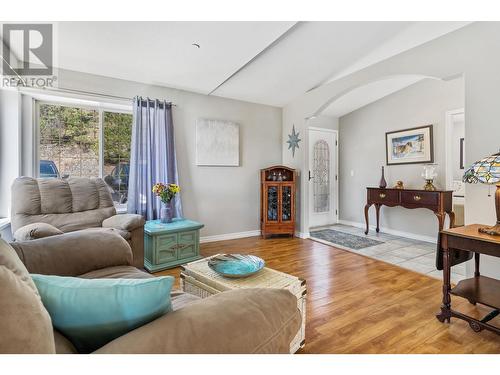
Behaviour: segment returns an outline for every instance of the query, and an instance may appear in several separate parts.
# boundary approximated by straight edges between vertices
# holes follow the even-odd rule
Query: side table
[[[465,320],[476,333],[484,330],[488,330],[500,335],[500,327],[487,323],[500,314],[500,280],[480,275],[480,254],[500,257],[500,237],[478,232],[479,228],[486,225],[472,224],[464,226],[441,231],[440,235],[443,258],[443,296],[441,310],[435,317],[443,324],[446,320],[449,324],[452,317]],[[462,280],[453,288],[451,287],[450,276],[454,250],[475,252],[475,268],[474,277]],[[481,319],[466,315],[451,308],[451,294],[467,299],[473,305],[479,303],[492,309],[488,314]]]
[[[145,256],[144,265],[149,272],[155,272],[174,267],[189,262],[202,258],[199,253],[200,230],[204,225],[195,221],[184,219],[174,219],[172,223],[162,223],[158,220],[147,221],[144,227],[144,252]]]

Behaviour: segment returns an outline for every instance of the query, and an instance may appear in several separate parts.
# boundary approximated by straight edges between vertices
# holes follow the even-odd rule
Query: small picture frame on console
[[[386,134],[386,164],[389,165],[414,164],[433,163],[434,159],[433,146],[433,124],[424,126],[396,131],[388,132]]]

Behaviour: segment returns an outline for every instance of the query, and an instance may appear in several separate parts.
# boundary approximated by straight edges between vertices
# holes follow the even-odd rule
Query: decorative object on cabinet
[[[452,209],[452,197],[453,191],[437,191],[413,190],[389,188],[383,189],[371,187],[367,187],[367,203],[365,206],[365,213],[366,229],[365,234],[368,234],[369,228],[369,216],[368,218],[369,208],[375,204],[376,212],[376,219],[377,221],[376,232],[379,232],[380,207],[383,205],[390,207],[401,206],[409,209],[420,208],[426,208],[434,212],[438,219],[439,231],[443,230],[446,213],[450,218],[450,227],[454,227],[455,215]]]
[[[289,139],[287,142],[289,145],[288,149],[291,149],[292,151],[292,157],[294,157],[295,149],[298,148],[299,148],[299,143],[301,140],[299,137],[299,132],[297,132],[296,133],[295,128],[293,124],[292,133],[288,135]]]
[[[386,135],[386,164],[389,165],[410,164],[433,163],[434,156],[433,153],[433,125],[424,126],[397,131],[387,132]]]
[[[191,220],[174,218],[171,223],[165,224],[158,220],[147,221],[144,227],[144,252],[145,256],[144,263],[146,269],[150,272],[155,272],[169,268],[175,267],[181,264],[200,259],[199,248],[199,231],[205,225]]]
[[[384,172],[384,166],[382,166],[381,169],[381,178],[379,183],[379,187],[381,188],[385,188],[387,187],[387,183],[385,179]]]
[[[163,205],[162,206],[160,212],[160,221],[163,223],[171,223],[173,219],[173,209],[171,203],[172,199],[180,192],[180,188],[177,184],[169,183],[166,184],[162,183],[157,183],[152,187],[152,192],[161,199]]]
[[[424,186],[424,190],[429,191],[435,191],[436,187],[432,184],[436,176],[437,178],[437,174],[435,170],[437,165],[435,164],[428,164],[423,166],[423,171],[421,175],[425,180],[426,182]]]
[[[221,254],[209,259],[208,264],[210,268],[222,276],[230,278],[244,278],[254,274],[261,270],[265,264],[264,260],[259,257],[253,255],[239,254]]]
[[[393,187],[396,189],[400,189],[400,190],[404,189],[404,185],[403,181],[399,180],[395,183],[397,184]]]
[[[306,301],[307,295],[306,280],[266,267],[256,274],[243,279],[235,279],[223,277],[209,267],[208,262],[213,258],[221,255],[216,253],[216,255],[206,258],[181,266],[180,282],[183,291],[204,298],[227,291],[237,289],[282,289],[287,290],[297,298],[297,307],[302,316],[302,323],[294,338],[290,344],[290,353],[294,353],[305,345],[306,311]]]
[[[239,166],[239,126],[236,122],[207,119],[199,119],[196,124],[196,165],[203,166]]]
[[[261,170],[261,233],[264,238],[273,234],[288,234],[293,236],[295,232],[295,226],[296,176],[295,170],[284,166],[274,166]]]
[[[480,227],[478,232],[494,235],[500,235],[500,152],[482,159],[472,164],[465,172],[463,178],[463,182],[472,183],[477,183],[479,182],[490,185],[496,185],[495,202],[497,220],[496,225],[488,227]]]

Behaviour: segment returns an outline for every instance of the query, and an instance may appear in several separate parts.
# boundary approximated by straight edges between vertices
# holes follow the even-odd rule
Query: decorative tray
[[[222,254],[211,258],[208,262],[209,267],[216,272],[225,277],[232,278],[244,278],[256,273],[266,266],[264,260],[256,256],[239,254]]]

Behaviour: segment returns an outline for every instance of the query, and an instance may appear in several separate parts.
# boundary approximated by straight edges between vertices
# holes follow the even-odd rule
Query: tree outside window
[[[108,185],[114,201],[118,204],[126,204],[127,198],[132,119],[132,115],[128,113],[115,112],[98,109],[92,109],[41,103],[39,107],[39,127],[40,133],[39,156],[39,171],[40,177],[48,178],[55,177],[65,178],[72,177],[103,177]],[[102,156],[99,146],[102,141]],[[101,127],[103,136],[101,140],[101,138]]]

